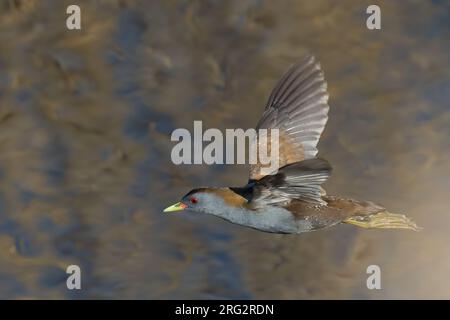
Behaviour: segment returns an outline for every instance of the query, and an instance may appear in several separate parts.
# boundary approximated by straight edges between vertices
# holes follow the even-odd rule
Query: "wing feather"
[[[267,205],[276,205],[283,206],[295,199],[320,205],[327,205],[322,199],[322,191],[321,184],[327,180],[331,173],[331,167],[328,162],[322,159],[315,158],[294,163],[279,169],[277,173],[273,175],[268,175],[252,184],[253,191],[251,199],[249,203],[252,207],[256,208],[263,207]]]
[[[279,168],[292,163],[315,157],[318,151],[317,144],[328,119],[328,99],[327,86],[320,65],[313,56],[308,56],[300,62],[294,65],[284,74],[271,93],[267,102],[265,110],[257,125],[257,129],[280,129],[279,154]],[[258,163],[250,168],[250,179],[257,180],[263,177],[259,170],[264,166]],[[268,139],[258,139],[257,144],[265,143],[269,144]],[[270,150],[270,144],[266,148]]]

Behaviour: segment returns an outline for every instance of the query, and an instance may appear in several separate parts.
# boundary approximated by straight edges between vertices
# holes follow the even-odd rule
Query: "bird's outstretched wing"
[[[321,184],[326,181],[331,173],[331,167],[327,161],[319,158],[314,158],[287,165],[279,169],[277,173],[273,175],[267,175],[257,181],[251,182],[252,193],[248,203],[252,208],[258,208],[270,205],[282,206],[288,204],[291,200],[295,199],[316,204],[325,205],[326,203],[322,200],[321,193]]]
[[[319,64],[313,56],[309,56],[300,62],[292,66],[283,76],[273,90],[268,100],[264,113],[257,125],[257,129],[279,129],[279,167],[306,159],[314,158],[317,153],[317,144],[327,121],[329,107],[327,103],[328,99],[327,86]],[[262,164],[258,162],[250,167],[250,180],[258,180],[264,176],[261,172]],[[257,146],[266,143],[269,155],[271,149],[270,140],[258,137]]]

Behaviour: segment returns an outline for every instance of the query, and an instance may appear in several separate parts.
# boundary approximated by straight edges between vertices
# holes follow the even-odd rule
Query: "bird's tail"
[[[350,224],[360,227],[365,228],[396,229],[405,229],[409,230],[418,231],[422,230],[422,228],[418,227],[416,223],[406,216],[402,214],[397,214],[386,211],[383,211],[369,215],[359,216],[355,215],[350,217],[342,222]]]

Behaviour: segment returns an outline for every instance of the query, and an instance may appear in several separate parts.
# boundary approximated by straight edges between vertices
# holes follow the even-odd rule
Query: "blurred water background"
[[[382,30],[367,30],[365,9],[374,1],[288,1],[239,0],[225,1],[182,1],[94,0],[90,1],[2,0],[0,4],[0,298],[13,299],[107,298],[142,299],[184,298],[259,298],[282,299],[337,298],[450,298],[450,141],[450,34],[450,7],[448,1],[377,1],[382,13]],[[209,216],[162,214],[161,210],[195,186],[243,185],[246,181],[248,167],[241,165],[172,165],[170,132],[183,127],[192,130],[194,120],[202,120],[204,128],[253,128],[259,118],[270,90],[289,65],[308,53],[313,53],[321,63],[330,89],[330,118],[319,146],[319,154],[334,164],[334,174],[325,186],[329,193],[370,200],[410,216],[425,229],[420,233],[384,230],[364,230],[345,225],[299,236],[272,235],[240,227]],[[82,291],[67,291],[65,267],[75,263],[82,268]],[[81,7],[82,31],[66,30],[66,6],[76,3]],[[374,263],[382,267],[382,290],[366,289],[366,267]]]

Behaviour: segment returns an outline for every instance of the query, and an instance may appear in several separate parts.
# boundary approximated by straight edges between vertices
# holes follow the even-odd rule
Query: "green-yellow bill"
[[[170,206],[163,210],[163,212],[173,212],[180,211],[184,210],[187,206],[184,204],[180,202],[179,202],[175,204],[171,206]]]

